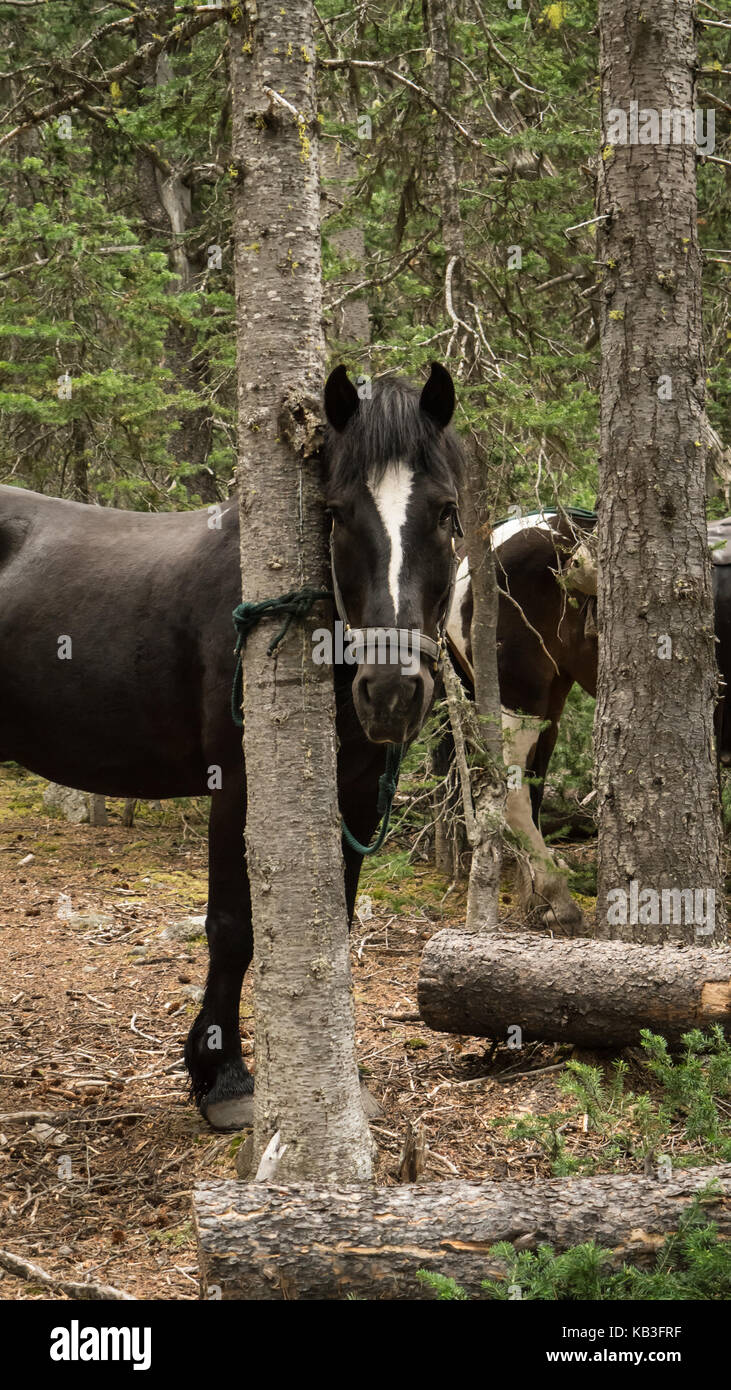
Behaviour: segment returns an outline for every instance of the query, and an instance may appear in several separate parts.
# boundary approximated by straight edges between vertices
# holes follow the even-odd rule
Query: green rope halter
[[[234,723],[239,727],[244,727],[241,709],[243,698],[243,648],[250,632],[263,618],[286,614],[284,623],[267,647],[267,655],[273,656],[286,635],[293,621],[305,618],[318,600],[334,597],[330,591],[307,586],[280,596],[256,602],[242,602],[233,611],[232,617],[237,636],[234,652],[236,660],[231,697],[231,712]],[[348,845],[358,853],[365,856],[373,855],[382,847],[388,831],[393,801],[397,787],[403,752],[402,745],[390,744],[387,751],[385,770],[379,779],[377,808],[381,824],[375,841],[369,846],[362,845],[351,833],[341,817],[342,835]]]

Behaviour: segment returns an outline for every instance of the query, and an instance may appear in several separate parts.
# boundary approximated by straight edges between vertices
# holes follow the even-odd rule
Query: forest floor
[[[197,1180],[236,1176],[235,1159],[240,1137],[213,1133],[189,1103],[180,1054],[205,980],[206,833],[201,806],[170,804],[159,814],[144,805],[133,830],[120,826],[121,803],[111,802],[108,827],[72,826],[44,811],[41,780],[4,768],[0,777],[0,1247],[40,1266],[55,1278],[98,1281],[146,1299],[196,1299],[199,1285],[189,1196]],[[587,1124],[588,1116],[560,1087],[570,1049],[531,1043],[518,1052],[477,1039],[432,1033],[417,1017],[417,972],[423,944],[435,931],[463,921],[464,894],[426,864],[411,864],[407,850],[386,851],[366,873],[351,938],[359,1064],[384,1113],[371,1127],[378,1148],[377,1181],[395,1184],[408,1126],[423,1128],[428,1146],[422,1180],[526,1178],[575,1171],[642,1171],[641,1144]],[[0,1269],[0,1300],[60,1297]],[[689,1163],[703,1162],[703,1145],[687,1141],[678,1125],[665,1142]],[[252,1065],[253,1029],[251,987],[246,985],[240,1010],[244,1053]],[[628,1085],[651,1091],[640,1053],[625,1051]],[[580,873],[594,850],[562,845],[562,853]],[[573,1052],[574,1057],[609,1071],[612,1055]],[[508,892],[502,895],[506,925],[510,925],[512,906]]]

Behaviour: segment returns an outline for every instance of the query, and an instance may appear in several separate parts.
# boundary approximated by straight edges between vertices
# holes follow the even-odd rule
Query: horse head
[[[327,503],[332,520],[331,543],[332,575],[338,615],[350,637],[357,668],[353,683],[353,699],[358,718],[369,740],[378,743],[405,743],[419,731],[431,703],[455,571],[454,536],[461,533],[458,508],[462,456],[456,436],[449,426],[456,398],[450,373],[435,362],[422,392],[399,380],[383,379],[358,392],[342,365],[333,371],[325,386],[325,407],[329,424]]]

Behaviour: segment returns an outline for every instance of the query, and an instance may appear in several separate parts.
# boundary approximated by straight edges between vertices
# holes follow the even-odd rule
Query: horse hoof
[[[254,1121],[254,1098],[253,1093],[240,1096],[223,1099],[201,1107],[203,1115],[211,1127],[219,1131],[230,1132],[253,1127]]]

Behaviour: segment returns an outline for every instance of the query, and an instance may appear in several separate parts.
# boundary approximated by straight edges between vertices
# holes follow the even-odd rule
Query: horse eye
[[[336,506],[328,505],[325,510],[325,514],[330,520],[334,522],[341,519],[341,515],[340,511]]]
[[[442,509],[439,519],[439,526],[444,527],[451,523],[453,523],[456,509],[454,504],[450,503]]]

